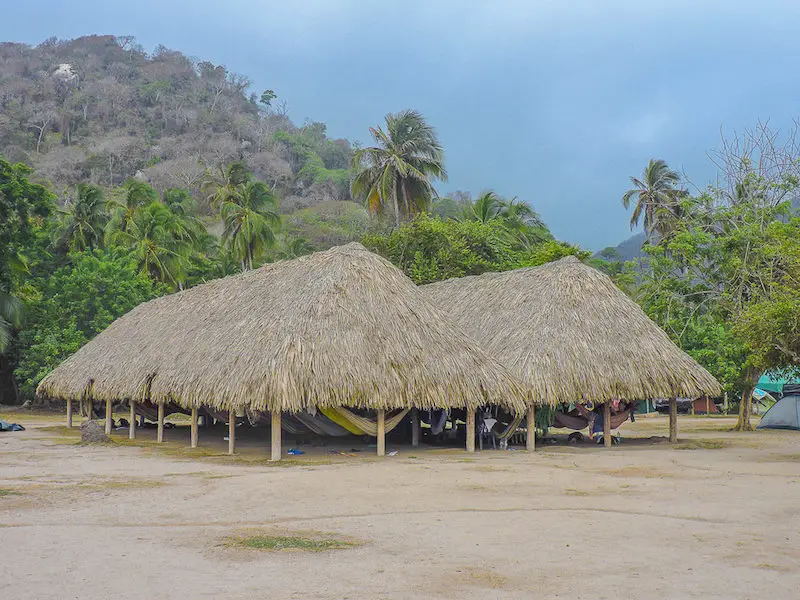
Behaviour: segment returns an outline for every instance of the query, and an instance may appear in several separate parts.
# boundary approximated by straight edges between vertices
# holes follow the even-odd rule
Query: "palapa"
[[[376,409],[478,407],[486,403],[498,404],[517,414],[527,408],[527,392],[517,378],[461,331],[395,266],[355,243],[289,261],[274,263],[245,273],[216,280],[142,304],[120,318],[44,378],[37,391],[41,396],[76,401],[89,388],[94,399],[126,399],[154,402],[174,402],[186,408],[205,406],[224,410],[297,411],[307,408],[342,406]]]
[[[608,276],[570,256],[542,266],[454,279],[421,287],[429,300],[446,313],[493,356],[511,369],[528,386],[535,401],[551,404],[585,401],[602,402],[613,399],[640,400],[654,398],[717,396],[722,392],[716,379],[688,355],[678,348],[638,305],[619,289]]]

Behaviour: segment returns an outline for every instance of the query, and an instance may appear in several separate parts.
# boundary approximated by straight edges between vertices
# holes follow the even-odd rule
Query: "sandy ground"
[[[800,596],[800,432],[729,433],[730,418],[681,417],[681,442],[677,449],[648,437],[666,434],[666,418],[642,419],[623,428],[623,444],[610,450],[591,446],[545,445],[532,456],[520,451],[488,451],[470,456],[460,450],[398,447],[398,456],[376,459],[366,449],[354,457],[328,455],[325,447],[277,467],[266,462],[267,440],[243,438],[238,457],[223,456],[222,431],[201,432],[201,449],[185,450],[185,427],[167,431],[168,443],[155,449],[152,430],[142,430],[135,446],[125,442],[126,432],[116,433],[117,444],[97,446],[76,445],[76,432],[57,427],[62,417],[5,413],[29,426],[26,432],[0,434],[0,556],[5,581],[0,597],[23,599],[200,598],[397,599],[665,598],[788,599]],[[319,553],[239,549],[223,544],[226,536],[252,533],[341,537],[361,543],[356,547]]]

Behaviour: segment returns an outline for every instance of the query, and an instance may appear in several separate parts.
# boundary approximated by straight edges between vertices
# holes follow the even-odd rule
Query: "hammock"
[[[447,410],[442,409],[439,413],[438,419],[434,424],[433,411],[431,411],[430,427],[431,431],[430,430],[431,435],[439,435],[445,429],[447,421],[448,414]]]
[[[378,432],[377,427],[377,422],[360,416],[343,407],[330,408],[322,409],[323,414],[340,426],[357,435],[367,435],[373,437],[377,437]],[[385,434],[391,432],[401,421],[409,411],[411,409],[404,409],[397,412],[393,415],[385,419]]]
[[[516,415],[514,419],[508,425],[501,433],[495,434],[496,438],[501,441],[504,441],[511,437],[516,431],[520,424],[523,418],[523,415]]]
[[[556,412],[551,427],[556,428],[566,428],[578,431],[587,427],[589,423],[586,417],[578,415],[571,415],[560,412]]]
[[[583,416],[570,415],[556,411],[552,427],[557,428],[567,428],[579,431],[589,426],[589,420]],[[631,412],[631,408],[619,413],[611,415],[610,424],[610,429],[617,429],[629,419]]]
[[[349,431],[331,420],[322,414],[312,415],[305,411],[301,411],[292,415],[298,420],[316,434],[324,436],[341,436],[350,435]]]

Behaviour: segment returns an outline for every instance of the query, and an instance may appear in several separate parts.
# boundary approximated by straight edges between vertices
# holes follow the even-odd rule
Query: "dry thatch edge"
[[[376,409],[476,407],[488,403],[497,404],[519,414],[528,404],[526,389],[509,371],[477,345],[426,299],[418,287],[392,264],[355,243],[217,280],[140,305],[116,321],[43,379],[37,390],[41,396],[60,399],[124,399],[173,402],[185,408],[206,406],[221,410],[277,410],[293,412],[312,407],[345,406]]]
[[[641,400],[655,398],[719,396],[722,388],[713,376],[674,344],[637,304],[621,291],[607,275],[581,263],[576,257],[568,257],[539,267],[453,279],[421,287],[428,298],[445,312],[483,347],[520,377],[538,403],[559,403],[579,400],[602,402],[613,399]]]

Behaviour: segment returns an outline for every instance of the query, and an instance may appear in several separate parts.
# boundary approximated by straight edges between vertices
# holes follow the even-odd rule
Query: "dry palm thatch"
[[[506,365],[528,385],[534,400],[551,404],[578,401],[602,402],[615,398],[631,400],[720,395],[719,383],[687,354],[680,350],[656,324],[604,274],[583,264],[573,256],[538,267],[450,280],[421,287],[429,299],[446,313],[490,353]]]
[[[95,399],[122,399],[172,401],[186,407],[203,405],[211,408],[296,411],[310,407],[346,406],[378,409],[467,407],[475,408],[487,402],[502,405],[514,412],[525,411],[528,395],[519,381],[448,320],[398,268],[355,243],[214,281],[140,305],[115,322],[46,377],[39,386],[39,395],[63,399],[78,399],[87,388]]]

